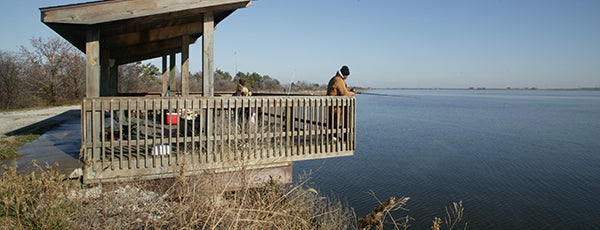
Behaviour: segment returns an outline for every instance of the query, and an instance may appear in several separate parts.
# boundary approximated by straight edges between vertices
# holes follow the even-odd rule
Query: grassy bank
[[[385,201],[380,201],[373,195],[378,204],[372,212],[362,217],[358,218],[350,207],[337,200],[322,196],[318,191],[307,186],[307,180],[302,180],[290,186],[273,182],[259,188],[244,187],[236,191],[214,190],[213,182],[203,177],[180,176],[172,179],[104,184],[90,187],[82,186],[78,180],[67,180],[53,166],[38,167],[38,171],[24,175],[17,174],[16,166],[6,167],[0,178],[0,226],[16,229],[358,229],[385,228],[396,229],[407,229],[413,219],[408,216],[397,218],[393,217],[394,212],[403,208],[409,198],[396,199],[392,197]],[[456,202],[453,208],[449,208],[444,219],[434,218],[431,229],[458,229],[462,218],[462,204]]]
[[[313,189],[308,188],[302,183],[291,185],[271,183],[261,188],[245,188],[235,191],[205,191],[206,185],[212,183],[197,177],[179,177],[171,180],[153,181],[140,181],[118,184],[106,184],[89,188],[82,188],[78,181],[65,180],[62,175],[52,168],[40,167],[37,172],[25,175],[16,174],[16,166],[7,167],[0,180],[0,226],[13,226],[19,229],[188,229],[342,229],[355,226],[355,219],[351,209],[343,206],[340,202],[322,197]]]

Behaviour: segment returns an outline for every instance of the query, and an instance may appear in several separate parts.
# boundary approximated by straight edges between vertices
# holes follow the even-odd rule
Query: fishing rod
[[[357,92],[357,94],[369,95],[376,96],[394,97],[413,98],[414,98],[414,97],[402,95],[385,94],[379,93],[375,93],[361,92]]]

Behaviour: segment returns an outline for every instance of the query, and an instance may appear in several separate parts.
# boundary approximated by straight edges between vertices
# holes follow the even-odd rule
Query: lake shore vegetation
[[[403,197],[396,200],[394,197],[382,202],[372,193],[378,203],[373,212],[359,219],[351,207],[338,199],[324,196],[315,189],[309,186],[310,175],[306,175],[292,184],[281,184],[273,180],[259,187],[244,184],[236,190],[211,189],[210,177],[180,175],[173,179],[153,180],[140,180],[98,184],[89,186],[83,185],[77,180],[68,179],[58,171],[58,165],[39,166],[34,162],[36,170],[27,174],[19,174],[16,165],[6,166],[0,178],[0,226],[10,226],[15,229],[372,229],[408,229],[413,218],[407,215],[400,218],[394,218],[398,210],[406,211],[405,206],[409,198]],[[454,203],[453,208],[447,210],[446,216],[443,220],[437,217],[433,220],[432,229],[457,229],[462,223],[463,203]],[[248,177],[243,169],[237,176]]]

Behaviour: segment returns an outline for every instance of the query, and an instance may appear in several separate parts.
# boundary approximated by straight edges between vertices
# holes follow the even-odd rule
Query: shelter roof
[[[188,35],[193,44],[202,34],[204,13],[213,12],[215,26],[236,10],[250,5],[251,0],[107,0],[52,7],[41,8],[41,21],[80,50],[85,52],[87,36],[87,31],[98,31],[100,35],[101,49],[108,49],[110,58],[116,60],[117,64],[121,64],[144,60],[157,57],[173,52],[177,53],[181,51],[182,43],[181,36]]]

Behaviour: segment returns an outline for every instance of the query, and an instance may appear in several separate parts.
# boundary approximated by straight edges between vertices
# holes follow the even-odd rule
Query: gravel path
[[[81,105],[74,105],[70,106],[63,106],[47,108],[39,109],[32,109],[16,111],[6,112],[0,112],[0,137],[5,137],[7,133],[29,126],[36,123],[56,116],[70,110],[77,110],[81,109]]]

